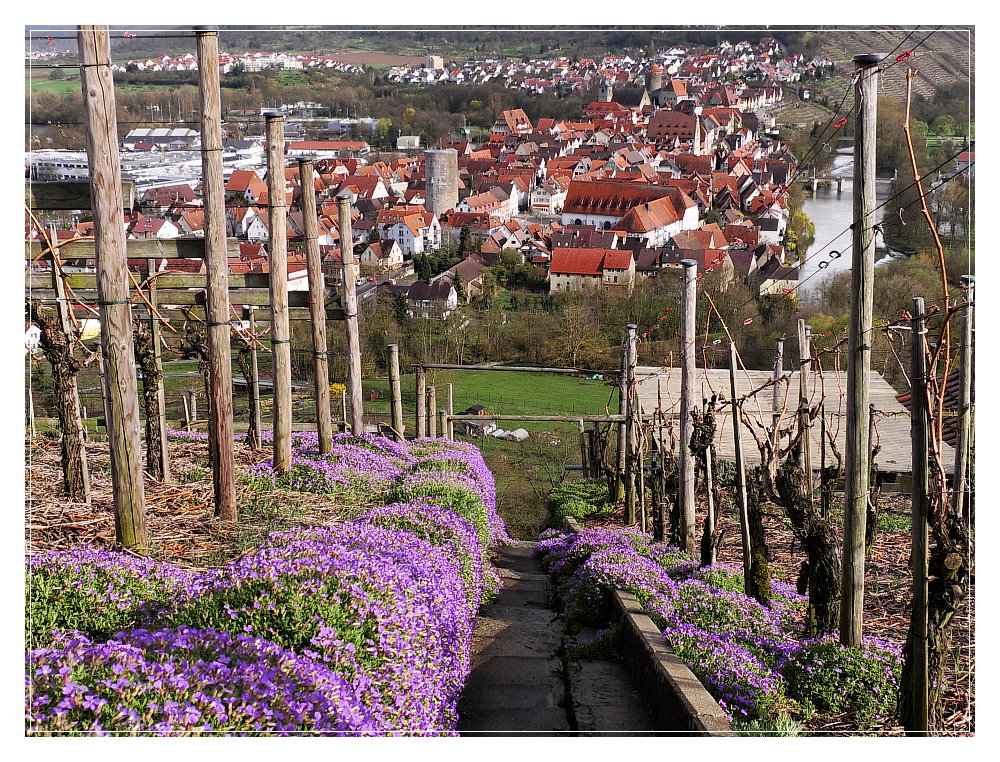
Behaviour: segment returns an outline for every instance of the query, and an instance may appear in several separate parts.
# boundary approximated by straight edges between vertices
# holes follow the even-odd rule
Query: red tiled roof
[[[559,248],[553,250],[550,268],[550,273],[554,274],[599,276],[603,274],[604,269],[614,269],[625,270],[629,268],[632,257],[632,252],[627,250],[603,249]]]

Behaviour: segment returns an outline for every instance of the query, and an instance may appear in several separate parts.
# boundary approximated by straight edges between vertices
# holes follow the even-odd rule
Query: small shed
[[[464,435],[474,439],[483,439],[486,435],[490,435],[497,429],[496,422],[491,420],[485,420],[483,421],[462,421],[462,432]]]

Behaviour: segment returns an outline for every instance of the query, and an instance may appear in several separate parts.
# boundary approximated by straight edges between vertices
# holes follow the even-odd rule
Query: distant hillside
[[[974,80],[975,68],[975,30],[947,31],[958,27],[947,27],[930,35],[906,62],[890,67],[882,77],[882,94],[904,97],[906,88],[906,71],[909,66],[919,70],[914,82],[914,92],[928,99],[932,98],[937,89],[957,86],[967,89]],[[819,55],[829,55],[838,67],[842,84],[840,92],[846,87],[853,72],[853,55],[863,53],[890,53],[913,28],[874,27],[866,30],[838,31],[817,31],[809,41]],[[901,47],[897,54],[918,44],[936,25],[928,25],[917,30]]]

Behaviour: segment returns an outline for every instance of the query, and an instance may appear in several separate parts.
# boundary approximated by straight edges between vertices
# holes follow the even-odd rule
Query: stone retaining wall
[[[620,625],[622,650],[626,669],[643,698],[657,729],[687,735],[710,736],[733,736],[731,725],[723,710],[687,666],[674,655],[668,643],[651,619],[643,613],[639,601],[630,593],[616,589],[612,596],[613,619]],[[571,516],[564,519],[564,530],[576,533],[583,527]]]

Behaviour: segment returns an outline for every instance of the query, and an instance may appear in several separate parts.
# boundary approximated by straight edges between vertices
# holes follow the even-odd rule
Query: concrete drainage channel
[[[533,552],[533,543],[524,542],[499,550],[499,568],[505,584],[496,601],[480,611],[473,638],[472,669],[458,706],[460,735],[579,736],[669,734],[720,736],[732,735],[726,715],[689,669],[672,654],[666,641],[630,594],[616,590],[613,603],[624,658],[622,662],[571,658],[563,623],[549,606],[550,584]],[[579,531],[579,524],[569,519],[566,530]]]

